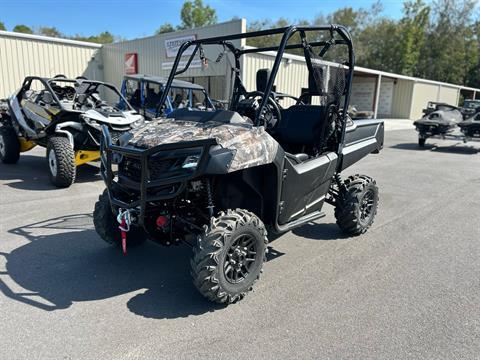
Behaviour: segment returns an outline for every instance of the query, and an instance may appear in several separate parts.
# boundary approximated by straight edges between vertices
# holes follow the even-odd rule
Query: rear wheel
[[[341,230],[347,234],[356,236],[366,232],[369,227],[373,224],[375,216],[377,212],[379,198],[378,193],[378,188],[374,179],[364,175],[355,175],[347,178],[344,182],[344,187],[340,192],[336,200],[335,215],[337,223]]]
[[[96,232],[105,242],[117,246],[121,246],[121,234],[116,217],[112,210],[112,209],[106,188],[103,193],[100,195],[98,200],[95,204],[93,216],[93,221]],[[127,246],[137,246],[143,243],[147,239],[145,232],[138,227],[132,226],[127,235]]]
[[[424,138],[420,138],[419,137],[418,142],[419,147],[424,147],[425,145],[426,139]]]
[[[15,130],[10,126],[2,126],[0,129],[0,159],[3,163],[8,164],[14,164],[18,162],[20,155],[20,143],[16,134]]]
[[[194,254],[191,263],[191,271],[194,284],[203,296],[212,301],[219,303],[233,303],[243,298],[259,277],[266,257],[267,243],[267,232],[263,223],[256,215],[246,210],[237,209],[219,213],[218,217],[212,218],[210,225],[200,237],[197,245],[194,249]]]
[[[53,136],[48,139],[47,148],[47,161],[51,181],[55,186],[63,188],[72,185],[75,180],[76,175],[75,156],[74,151],[69,141],[66,137],[58,136]]]

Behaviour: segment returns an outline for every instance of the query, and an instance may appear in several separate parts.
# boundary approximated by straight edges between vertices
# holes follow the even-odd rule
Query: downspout
[[[377,119],[378,109],[379,99],[380,91],[382,76],[383,75],[379,74],[377,79],[374,102],[374,119]]]

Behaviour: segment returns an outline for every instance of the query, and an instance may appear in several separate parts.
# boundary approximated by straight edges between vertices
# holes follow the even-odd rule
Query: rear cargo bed
[[[342,151],[343,158],[342,165],[342,170],[350,166],[372,152],[375,153],[379,151],[383,148],[384,136],[384,124],[383,120],[369,119],[360,119],[358,120],[353,120],[353,125],[348,126],[345,135],[345,145]]]

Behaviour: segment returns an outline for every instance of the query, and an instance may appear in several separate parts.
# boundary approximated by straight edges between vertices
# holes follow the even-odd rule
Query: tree
[[[215,24],[217,23],[217,17],[215,9],[214,9],[207,5],[204,5],[202,0],[195,0],[191,1],[185,1],[182,7],[180,16],[181,16],[182,23],[179,27],[179,29],[190,29],[203,26]]]
[[[175,31],[175,29],[173,25],[169,23],[165,23],[157,29],[155,33],[156,35],[160,34],[167,33]]]
[[[53,37],[63,37],[63,36],[60,31],[59,31],[54,27],[40,27],[39,31],[37,32],[41,35]]]
[[[397,72],[398,66],[398,55],[397,53],[398,31],[396,22],[390,19],[383,18],[378,21],[365,27],[354,40],[356,56],[356,63],[357,65],[390,72]]]
[[[398,24],[398,51],[395,52],[398,54],[398,72],[410,76],[417,76],[422,73],[420,68],[422,52],[427,51],[424,47],[428,33],[430,9],[422,0],[409,1],[404,3],[403,17]]]
[[[29,27],[25,25],[17,25],[13,28],[13,32],[23,33],[28,34],[33,34],[33,30]]]
[[[106,31],[96,35],[89,36],[87,37],[79,35],[75,35],[72,39],[82,41],[92,42],[102,44],[112,43],[116,40],[115,39],[114,35],[107,31]]]
[[[5,31],[6,31],[6,28],[3,22],[0,21],[0,30]]]
[[[429,78],[441,81],[450,82],[459,84],[464,83],[467,79],[468,71],[471,66],[468,62],[472,57],[472,51],[474,51],[474,33],[472,30],[474,26],[473,19],[475,4],[474,0],[438,0],[433,3],[433,18],[432,25],[427,41],[428,50],[427,48],[424,54],[428,60],[424,70],[424,75]]]

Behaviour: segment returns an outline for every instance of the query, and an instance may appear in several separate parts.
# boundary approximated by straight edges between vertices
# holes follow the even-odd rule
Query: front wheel
[[[419,147],[424,147],[426,142],[426,139],[424,138],[420,138],[419,137],[418,142]]]
[[[210,225],[200,237],[194,251],[193,258],[191,262],[191,272],[194,284],[202,295],[212,301],[219,303],[233,303],[243,298],[259,277],[266,257],[267,243],[267,232],[263,223],[256,215],[246,210],[238,209],[221,212],[218,217],[211,218]]]
[[[14,129],[10,126],[0,126],[0,159],[3,163],[8,164],[14,164],[18,162],[20,155],[20,143]]]
[[[74,150],[69,142],[68,138],[60,136],[53,136],[48,139],[46,156],[51,182],[56,186],[62,188],[69,187],[75,180],[76,174],[75,157]]]
[[[335,217],[338,225],[342,231],[350,235],[359,235],[365,233],[369,227],[373,224],[375,216],[377,212],[379,198],[377,185],[374,179],[364,175],[355,175],[349,177],[344,181],[343,186],[336,201],[335,212]]]

